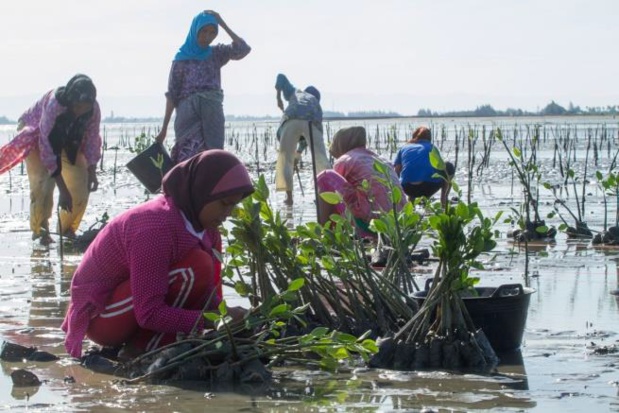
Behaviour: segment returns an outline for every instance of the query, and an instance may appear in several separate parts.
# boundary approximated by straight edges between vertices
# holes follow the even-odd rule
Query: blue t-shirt
[[[394,165],[401,165],[400,182],[403,184],[417,182],[441,182],[443,178],[432,178],[433,174],[441,172],[431,166],[429,155],[433,148],[433,144],[428,141],[420,141],[416,143],[410,143],[400,148],[395,158]]]

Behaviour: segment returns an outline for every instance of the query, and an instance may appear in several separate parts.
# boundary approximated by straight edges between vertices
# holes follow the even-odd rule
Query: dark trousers
[[[411,201],[417,198],[421,197],[425,197],[429,198],[439,191],[444,185],[445,181],[441,180],[441,181],[434,182],[430,181],[418,183],[417,184],[405,183],[402,185],[404,193],[408,196]],[[455,169],[454,165],[450,162],[446,162],[446,171],[449,177],[453,177],[455,173]]]

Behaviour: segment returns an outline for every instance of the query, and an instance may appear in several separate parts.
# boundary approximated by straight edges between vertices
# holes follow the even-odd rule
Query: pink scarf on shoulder
[[[37,127],[26,126],[8,143],[0,148],[0,174],[3,174],[24,160],[37,143]]]

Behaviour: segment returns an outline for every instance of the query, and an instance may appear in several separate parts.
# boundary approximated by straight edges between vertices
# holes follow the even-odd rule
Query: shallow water
[[[619,354],[594,355],[593,346],[619,345],[619,297],[610,293],[619,288],[619,249],[591,247],[587,241],[573,242],[560,233],[554,243],[531,245],[531,277],[524,278],[524,251],[507,240],[508,224],[498,223],[501,234],[494,261],[488,261],[486,270],[476,273],[485,287],[518,282],[533,288],[522,350],[503,357],[496,375],[451,374],[444,372],[400,372],[383,370],[361,369],[334,374],[307,370],[276,370],[274,380],[267,385],[232,389],[212,387],[205,383],[185,383],[181,386],[169,385],[123,386],[112,377],[91,372],[67,359],[50,363],[0,363],[0,410],[39,411],[119,411],[127,409],[152,412],[189,411],[323,412],[334,411],[417,411],[423,408],[445,411],[495,410],[500,411],[619,411]],[[28,228],[29,193],[27,179],[18,167],[0,178],[0,338],[64,356],[63,335],[59,328],[67,305],[70,280],[81,254],[61,249],[55,243],[48,250],[32,242]],[[137,181],[123,166],[133,154],[119,149],[114,175],[114,150],[105,151],[104,170],[100,175],[100,190],[93,195],[82,226],[85,230],[105,212],[112,216],[148,198]],[[495,146],[490,167],[475,181],[471,194],[488,216],[518,204],[520,200],[519,184],[512,180],[505,153]],[[300,177],[304,191],[296,184],[294,208],[283,206],[283,194],[271,194],[273,205],[294,224],[316,219],[310,166],[307,153]],[[253,173],[260,167],[269,182],[273,180],[274,147],[242,146],[238,153],[249,163]],[[603,224],[602,194],[593,181],[587,187],[587,221],[590,228],[600,230]],[[25,367],[46,381],[39,388],[12,388],[10,371]],[[140,127],[108,125],[106,131],[111,147],[118,136],[139,134]],[[552,151],[545,151],[544,172],[550,179],[558,174],[549,163]],[[540,200],[544,214],[552,210],[552,196],[544,191]],[[418,268],[420,286],[433,270],[429,265]],[[465,191],[466,169],[461,162],[456,178]],[[252,137],[253,125],[236,128],[240,136]],[[226,291],[226,300],[243,303],[232,291]],[[0,144],[4,143],[11,132],[6,128],[0,132]],[[383,120],[377,124],[387,131],[393,124]],[[409,125],[400,124],[400,142]],[[228,140],[228,149],[235,150],[237,141]],[[609,159],[601,159],[598,169],[603,170]],[[549,120],[563,127],[569,120]],[[581,150],[576,154],[581,161],[585,153]],[[611,122],[614,137],[618,126]],[[557,218],[546,222],[559,225]],[[370,133],[379,127],[367,126]],[[444,153],[454,153],[445,147]]]

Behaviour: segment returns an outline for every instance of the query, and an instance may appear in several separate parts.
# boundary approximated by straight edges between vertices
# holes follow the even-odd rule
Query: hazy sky
[[[283,71],[296,86],[316,85],[323,95],[323,109],[347,112],[359,110],[391,110],[414,115],[421,107],[439,111],[474,108],[487,103],[501,110],[512,106],[535,111],[553,99],[566,107],[570,101],[583,107],[619,104],[619,52],[619,0],[238,0],[216,1],[175,0],[4,0],[0,9],[0,114],[15,120],[30,102],[51,88],[64,84],[76,72],[87,73],[96,83],[104,116],[113,111],[118,116],[162,116],[170,62],[185,38],[193,16],[202,9],[217,10],[232,29],[252,46],[252,52],[242,61],[232,61],[222,69],[226,114],[278,115],[273,84],[277,73]],[[229,37],[221,30],[216,42],[230,43]]]

